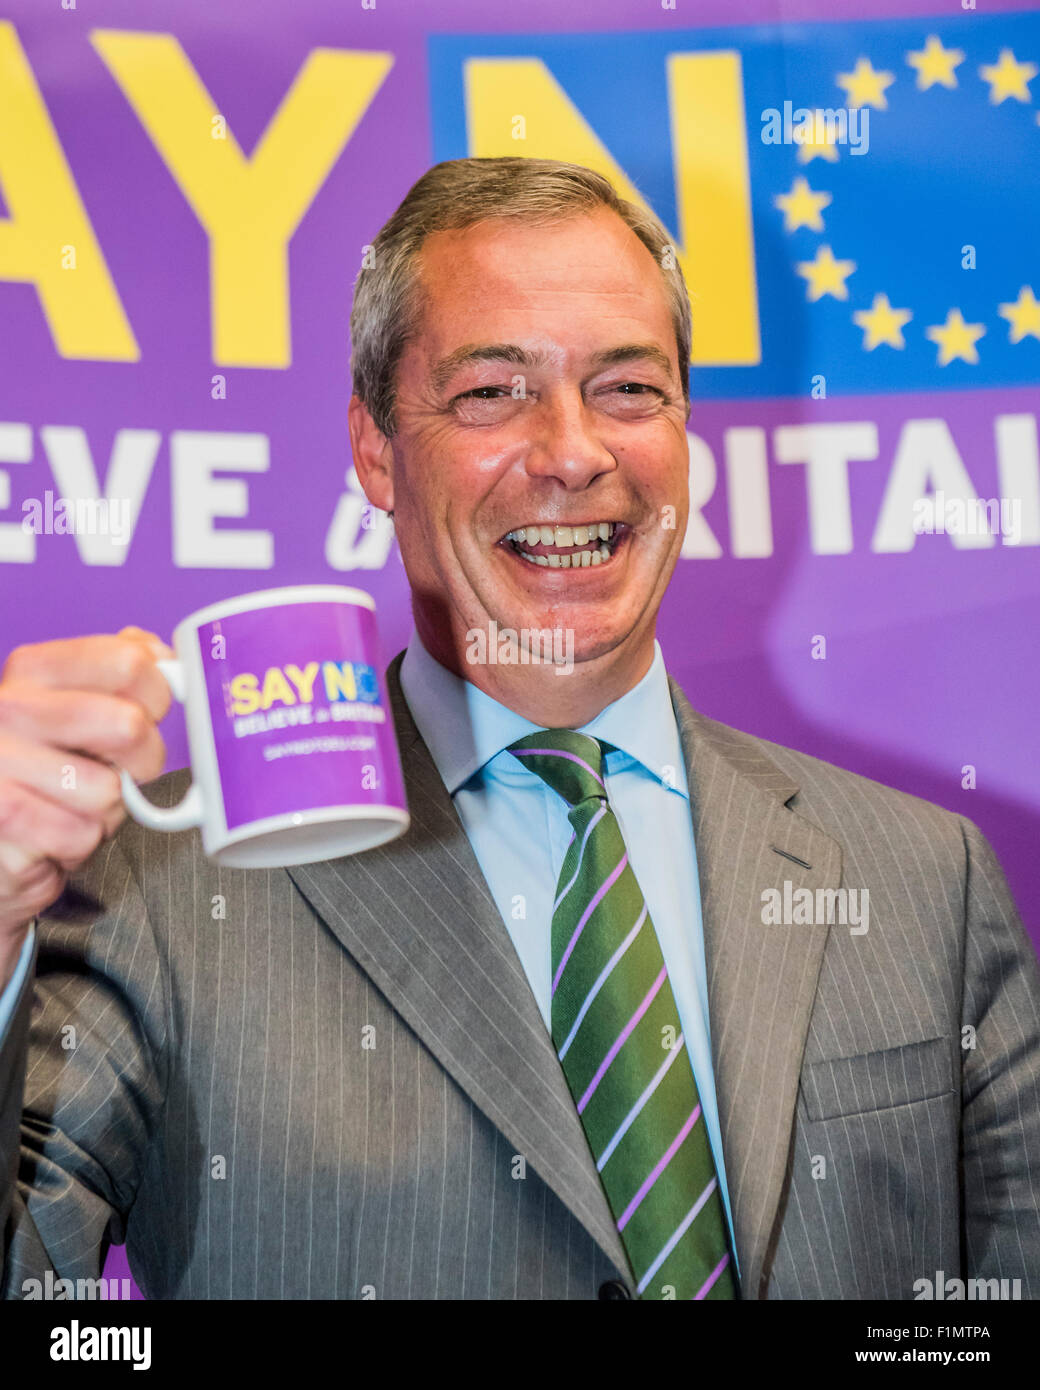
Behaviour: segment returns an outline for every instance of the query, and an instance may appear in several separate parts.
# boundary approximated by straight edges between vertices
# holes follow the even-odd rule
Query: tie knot
[[[591,736],[568,729],[546,729],[524,737],[510,745],[508,749],[527,768],[538,775],[572,807],[590,798],[606,798],[606,790],[602,775],[603,745]]]

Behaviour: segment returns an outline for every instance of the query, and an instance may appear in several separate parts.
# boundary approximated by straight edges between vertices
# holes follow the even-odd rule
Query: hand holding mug
[[[0,676],[0,989],[13,972],[29,923],[61,894],[68,876],[122,823],[125,815],[118,768],[126,768],[137,780],[150,780],[162,772],[166,751],[157,727],[170,705],[170,691],[155,663],[174,654],[156,635],[130,626],[116,635],[88,636],[21,646],[10,653]]]

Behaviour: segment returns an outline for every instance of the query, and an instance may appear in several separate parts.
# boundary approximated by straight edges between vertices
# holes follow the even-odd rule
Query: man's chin
[[[566,653],[567,667],[572,670],[605,657],[618,650],[633,633],[633,626],[616,607],[561,603],[550,610],[523,605],[505,605],[488,624],[488,639],[503,647],[510,642],[531,652],[552,650],[554,661],[558,662],[562,653]],[[522,659],[522,664],[536,664],[532,658]]]

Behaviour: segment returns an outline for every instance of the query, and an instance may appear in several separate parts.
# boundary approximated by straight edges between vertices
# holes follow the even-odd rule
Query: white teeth
[[[547,555],[533,555],[521,550],[520,554],[527,561],[544,567],[561,568],[584,568],[605,563],[610,559],[611,553],[608,545],[602,544],[594,551],[586,550],[572,554],[562,555],[555,553]]]
[[[530,563],[553,568],[584,568],[605,563],[611,559],[610,539],[615,529],[614,523],[601,522],[578,527],[538,525],[522,527],[508,533],[507,539],[513,542],[519,554]],[[534,555],[522,548],[526,545],[541,545],[558,547],[585,546],[591,544],[597,548],[563,554],[553,551],[547,554]]]
[[[583,545],[598,538],[605,541],[610,539],[615,524],[610,522],[601,522],[583,526],[566,526],[532,525],[517,528],[507,533],[507,539],[519,543],[553,545],[557,547],[576,545]]]

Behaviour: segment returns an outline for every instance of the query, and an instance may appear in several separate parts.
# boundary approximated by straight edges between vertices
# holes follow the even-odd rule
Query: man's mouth
[[[531,564],[550,568],[592,568],[608,563],[629,529],[624,523],[613,521],[595,521],[576,525],[562,525],[534,522],[508,532],[500,543]]]

